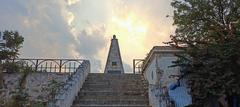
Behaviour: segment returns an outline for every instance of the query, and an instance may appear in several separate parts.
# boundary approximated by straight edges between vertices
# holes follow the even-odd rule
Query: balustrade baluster
[[[72,72],[76,72],[76,62],[74,62],[74,69],[73,67],[74,71]]]
[[[66,74],[66,70],[67,68],[65,63],[65,67],[64,71]]]
[[[48,65],[46,61],[45,63],[45,72],[47,72],[47,65]]]
[[[52,69],[52,61],[50,64],[50,73]]]
[[[61,73],[62,65],[62,60],[60,60],[59,69],[60,74]]]
[[[54,72],[56,72],[56,64],[55,66],[54,70],[55,68]]]
[[[69,73],[71,73],[71,70],[70,72],[71,68],[71,62],[69,62]]]
[[[37,58],[35,65],[35,70],[37,73],[38,67],[38,60]]]
[[[40,70],[42,73],[43,71],[42,70],[43,66],[42,64]]]

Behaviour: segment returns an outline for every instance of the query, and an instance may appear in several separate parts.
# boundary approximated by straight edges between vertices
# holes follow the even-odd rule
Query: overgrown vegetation
[[[5,30],[7,31],[4,31],[2,36],[3,40],[0,44],[0,88],[4,87],[3,86],[3,75],[2,73],[4,69],[8,70],[11,69],[12,69],[9,65],[8,60],[11,59],[17,58],[19,54],[19,50],[22,46],[24,39],[17,31],[11,31]],[[6,64],[2,64],[4,63],[1,61],[6,61]],[[14,68],[15,68],[15,66],[11,66]],[[11,63],[10,65],[12,65]],[[8,69],[6,69],[7,67]]]
[[[48,101],[53,100],[53,98],[57,95],[59,91],[59,87],[63,86],[64,84],[64,82],[60,82],[54,79],[49,80],[44,88],[44,86],[39,87],[40,89],[39,91],[43,92],[48,95],[46,96],[48,97],[43,97],[44,95],[43,96],[41,95],[38,96],[37,101],[36,99],[34,100],[30,99],[30,95],[27,92],[28,90],[26,86],[28,75],[35,71],[30,67],[24,67],[20,66],[22,67],[18,67],[16,68],[20,68],[18,74],[22,75],[21,76],[19,80],[19,85],[18,83],[17,89],[10,93],[10,97],[12,97],[8,100],[5,100],[0,98],[0,100],[2,103],[1,102],[0,107],[2,106],[7,107],[46,107]],[[19,65],[18,63],[17,65]]]
[[[198,107],[205,107],[209,106],[212,107],[219,103],[225,105],[222,103],[227,103],[227,107],[237,107],[236,101],[240,102],[240,97],[239,99],[240,91],[240,33],[240,0],[174,0],[171,5],[175,8],[173,17],[174,21],[174,25],[177,27],[174,35],[171,35],[171,42],[168,43],[176,48],[181,49],[185,51],[186,55],[179,56],[180,60],[175,63],[185,68],[185,75],[187,75],[192,97],[193,105],[191,106]],[[220,101],[221,98],[225,98],[225,101]]]
[[[56,79],[51,79],[53,80],[50,80],[48,85],[46,85],[48,86],[44,88],[41,90],[49,92],[47,100],[53,100],[54,97],[58,94],[59,90],[59,88],[63,86],[64,84],[64,82],[60,82],[55,80]]]
[[[0,99],[1,103],[0,106],[9,107],[45,107],[41,105],[43,104],[42,103],[36,102],[32,102],[29,100],[29,96],[27,92],[26,85],[28,75],[32,72],[34,72],[31,67],[25,66],[25,62],[20,62],[16,63],[11,60],[17,58],[18,58],[19,53],[19,49],[21,48],[24,41],[24,38],[16,31],[9,31],[7,30],[3,32],[2,38],[0,45],[0,85],[1,93],[4,93],[6,90],[4,86],[3,75],[3,71],[10,73],[16,72],[20,73],[21,77],[18,84],[17,89],[16,89],[12,92],[10,92],[10,99],[2,98]]]
[[[15,67],[17,68],[14,70],[21,71],[23,72],[19,72],[21,75],[21,77],[18,84],[17,89],[16,89],[12,92],[10,92],[10,95],[11,99],[7,101],[6,101],[3,103],[5,107],[25,107],[29,106],[30,107],[29,96],[27,92],[26,85],[28,75],[32,72],[33,72],[32,68],[28,67],[22,67],[21,65],[21,68],[18,64],[14,64],[14,68]]]

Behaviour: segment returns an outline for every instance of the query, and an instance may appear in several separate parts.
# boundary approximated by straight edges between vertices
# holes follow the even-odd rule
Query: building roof
[[[143,66],[143,71],[147,68],[149,63],[152,59],[154,56],[154,54],[159,53],[176,53],[183,52],[183,51],[173,47],[169,46],[154,46],[150,51],[144,61]]]
[[[175,48],[170,46],[155,46],[151,49],[154,50],[179,50]]]

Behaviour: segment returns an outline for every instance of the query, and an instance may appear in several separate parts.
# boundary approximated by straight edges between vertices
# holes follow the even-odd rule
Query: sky
[[[170,4],[172,0],[0,0],[0,31],[9,30],[18,31],[25,39],[23,47],[20,51],[20,58],[52,58],[87,59],[91,61],[92,72],[103,72],[104,70],[111,39],[113,35],[116,35],[119,42],[125,72],[132,72],[132,59],[141,59],[145,58],[147,54],[153,46],[160,45],[166,45],[162,42],[166,42],[170,40],[170,35],[173,34],[175,29],[173,25],[172,26],[173,21],[171,17],[165,17],[168,15],[172,16],[173,12],[173,9]]]

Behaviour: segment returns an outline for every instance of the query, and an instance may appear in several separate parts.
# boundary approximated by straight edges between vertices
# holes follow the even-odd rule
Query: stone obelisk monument
[[[110,46],[108,55],[107,60],[105,67],[104,73],[117,74],[123,74],[124,72],[124,70],[121,57],[120,51],[119,47],[118,40],[114,34],[113,37],[111,40],[111,44]]]

